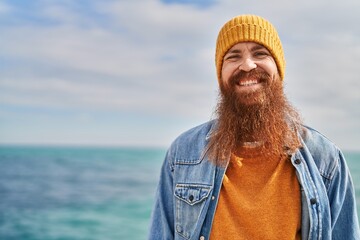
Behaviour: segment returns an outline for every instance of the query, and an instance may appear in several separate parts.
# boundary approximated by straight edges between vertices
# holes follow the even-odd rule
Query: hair
[[[287,99],[283,91],[283,83],[278,75],[273,81],[268,74],[259,69],[255,69],[250,72],[239,72],[231,77],[228,86],[220,83],[220,89],[219,100],[215,112],[217,118],[216,128],[212,133],[208,144],[206,153],[210,161],[218,165],[224,166],[229,159],[231,154],[247,142],[259,142],[264,143],[259,146],[258,151],[264,155],[280,155],[295,151],[300,145],[297,130],[301,128],[301,118],[298,112],[290,103]],[[235,90],[235,82],[239,79],[250,75],[259,77],[264,85],[263,90],[240,95]],[[246,104],[247,99],[257,102],[253,104]]]

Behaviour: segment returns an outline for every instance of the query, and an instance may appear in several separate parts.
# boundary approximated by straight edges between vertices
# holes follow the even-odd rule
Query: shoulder
[[[214,124],[214,121],[209,121],[207,122],[190,129],[186,131],[180,135],[175,139],[174,143],[185,142],[207,138],[208,135],[212,128]]]
[[[325,136],[316,130],[308,126],[304,126],[304,131],[302,135],[303,147],[301,151],[306,155],[311,155],[311,157],[314,161],[318,168],[322,176],[326,178],[332,178],[338,167],[342,158],[342,154],[340,149],[331,141]]]
[[[304,128],[304,134],[302,134],[302,138],[307,147],[311,152],[315,153],[324,152],[325,149],[327,153],[332,154],[336,154],[339,150],[339,149],[334,143],[321,133],[318,131],[308,126],[303,126]]]
[[[207,144],[208,137],[214,125],[215,120],[212,120],[197,126],[186,131],[177,137],[173,142],[170,147],[169,151],[171,152],[172,158],[178,161],[188,161],[193,162],[199,160]]]

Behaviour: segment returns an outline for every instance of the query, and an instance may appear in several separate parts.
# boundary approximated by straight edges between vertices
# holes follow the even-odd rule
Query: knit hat
[[[253,15],[241,15],[231,19],[224,25],[220,31],[217,39],[215,60],[218,80],[220,83],[221,77],[221,73],[223,61],[223,58],[227,51],[237,43],[250,41],[251,42],[255,42],[262,45],[268,49],[272,55],[276,63],[279,74],[281,79],[284,80],[285,62],[283,50],[279,36],[274,26],[268,21],[261,17]]]

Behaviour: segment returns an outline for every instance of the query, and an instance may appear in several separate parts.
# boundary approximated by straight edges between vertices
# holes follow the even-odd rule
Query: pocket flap
[[[208,197],[212,188],[212,187],[208,185],[194,184],[176,184],[175,189],[175,193],[174,193],[177,198],[183,201],[184,201],[190,205],[193,205],[198,203],[202,201]]]

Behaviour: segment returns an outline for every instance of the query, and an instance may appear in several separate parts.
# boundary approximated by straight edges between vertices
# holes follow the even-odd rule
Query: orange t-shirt
[[[277,239],[297,240],[301,238],[301,199],[300,186],[296,176],[296,172],[289,159],[264,159],[260,157],[246,157],[242,158],[232,155],[230,162],[224,177],[217,207],[214,218],[210,239],[215,240],[235,239],[264,240]]]

